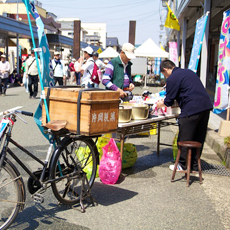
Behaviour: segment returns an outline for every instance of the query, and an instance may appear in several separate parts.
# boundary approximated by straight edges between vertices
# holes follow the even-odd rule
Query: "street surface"
[[[122,176],[117,184],[113,185],[106,185],[101,183],[99,178],[96,179],[92,190],[93,196],[98,201],[98,206],[87,206],[85,213],[81,213],[79,205],[74,209],[70,207],[59,205],[52,192],[50,187],[44,195],[45,200],[43,204],[35,204],[26,188],[27,199],[24,210],[18,216],[15,222],[10,229],[61,229],[102,230],[106,229],[111,230],[130,229],[182,229],[230,229],[230,200],[229,196],[230,186],[230,177],[203,173],[203,185],[199,184],[198,175],[191,175],[191,184],[189,188],[186,187],[186,181],[182,179],[183,174],[177,173],[173,184],[170,180],[172,173],[167,167],[173,162],[172,148],[167,146],[161,146],[160,156],[157,158],[156,149],[157,136],[146,137],[140,136],[132,136],[125,141],[136,144],[138,155],[137,163],[131,168],[122,171]],[[29,123],[25,125],[19,118],[14,127],[13,134],[14,139],[41,159],[45,159],[46,152],[49,146],[47,141],[40,132],[32,117],[21,116]],[[40,99],[29,99],[29,95],[25,91],[24,87],[16,87],[14,88],[8,88],[6,97],[0,97],[0,113],[5,110],[19,106],[23,106],[22,110],[35,112]],[[168,126],[163,128],[161,134],[161,142],[171,144],[177,128]],[[220,164],[219,159],[213,151],[206,145],[201,159],[209,163]],[[12,148],[22,161],[26,163],[33,171],[40,167],[22,153]],[[18,167],[23,176],[24,182],[26,187],[28,177],[22,169]],[[153,87],[146,89],[155,92],[160,91],[159,87]],[[145,90],[137,87],[133,93],[140,93]]]

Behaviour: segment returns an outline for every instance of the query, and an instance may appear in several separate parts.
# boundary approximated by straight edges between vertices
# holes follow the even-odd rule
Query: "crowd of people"
[[[119,88],[118,86],[114,87],[109,87],[108,82],[111,84],[112,80],[117,78],[117,76],[113,78],[108,81],[108,70],[106,73],[106,68],[108,64],[113,65],[106,59],[103,61],[99,59],[99,54],[93,51],[93,49],[89,46],[83,49],[83,57],[76,58],[72,58],[71,61],[65,61],[61,59],[61,54],[56,51],[52,60],[52,64],[54,81],[54,85],[58,85],[60,86],[69,84],[74,85],[78,85],[82,87],[89,88],[99,88],[99,84],[102,83],[102,86],[108,89],[112,89],[113,90]],[[41,64],[40,59],[36,60],[34,51],[32,50],[30,54],[23,57],[23,59],[19,68],[20,72],[18,73],[16,68],[11,74],[10,71],[10,64],[6,57],[3,53],[1,54],[0,69],[0,94],[4,96],[6,95],[6,90],[10,83],[18,84],[25,87],[26,92],[29,93],[29,98],[34,100],[37,96],[38,92],[39,77],[38,64],[41,72]],[[125,77],[125,84],[126,84],[128,76],[127,74],[121,77]],[[125,66],[127,64],[123,58],[121,62]],[[106,81],[103,80],[103,73],[105,75]],[[126,85],[125,89],[130,86]],[[124,95],[128,94],[126,92]]]
[[[100,83],[102,74],[105,69],[108,59],[103,62],[98,58],[98,53],[93,51],[92,47],[87,47],[83,49],[84,53],[84,58],[82,57],[78,58],[78,60],[74,58],[70,61],[63,61],[59,52],[54,52],[54,56],[52,60],[52,64],[54,80],[54,85],[65,85],[69,84],[74,85],[78,85],[84,87],[93,87],[98,88]],[[1,52],[0,55],[0,95],[5,96],[8,88],[10,84],[14,84],[24,86],[27,93],[29,93],[29,99],[35,99],[38,93],[39,75],[37,63],[39,65],[41,72],[41,63],[39,57],[37,62],[33,49],[29,55],[24,55],[22,61],[20,58],[19,73],[16,68],[12,71],[9,61],[7,59],[6,55]],[[92,71],[94,68],[94,62],[98,68],[98,79],[98,83],[90,82]]]

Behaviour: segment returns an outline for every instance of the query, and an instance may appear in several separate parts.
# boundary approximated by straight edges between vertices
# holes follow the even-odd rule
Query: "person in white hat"
[[[53,72],[54,78],[54,84],[56,85],[57,81],[59,85],[66,85],[66,77],[65,66],[64,61],[60,59],[60,53],[56,51],[55,53],[54,51],[54,59],[52,61]]]
[[[7,95],[6,94],[6,92],[8,80],[10,69],[10,65],[8,61],[6,61],[6,57],[3,53],[1,56],[0,67],[0,94],[3,96]],[[3,92],[2,90],[3,88]]]
[[[134,51],[135,47],[130,43],[124,43],[122,47],[122,51],[121,51],[119,56],[115,58],[114,58],[108,63],[104,74],[103,73],[102,83],[106,88],[111,90],[118,91],[120,94],[120,98],[124,101],[126,101],[132,99],[132,93],[131,93],[134,88],[134,85],[132,81],[131,74],[131,67],[132,63],[129,61],[135,57]]]
[[[84,59],[83,57],[80,57],[79,59],[78,72],[79,72],[83,75],[82,77],[81,86],[85,87],[86,88],[94,88],[95,86],[93,82],[91,80],[91,75],[93,71],[94,65],[94,60],[92,56],[93,56],[93,49],[89,46],[83,49],[82,49],[84,53]],[[85,57],[86,61],[86,62],[84,65],[83,63]]]

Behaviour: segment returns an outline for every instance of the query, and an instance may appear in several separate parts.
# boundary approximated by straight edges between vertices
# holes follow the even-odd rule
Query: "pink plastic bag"
[[[100,161],[99,170],[99,176],[103,184],[115,184],[117,181],[121,172],[122,165],[120,153],[118,149],[115,141],[111,138],[109,142],[106,146],[102,147],[103,153],[102,157]]]

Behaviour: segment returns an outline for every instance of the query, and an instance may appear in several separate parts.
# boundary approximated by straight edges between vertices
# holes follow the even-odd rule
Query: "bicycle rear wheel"
[[[55,196],[61,203],[68,205],[72,205],[77,203],[80,199],[81,190],[83,181],[82,175],[85,173],[89,182],[89,186],[92,187],[95,179],[96,174],[97,166],[96,156],[98,156],[98,152],[95,144],[92,139],[87,139],[84,137],[79,137],[75,138],[66,138],[62,141],[63,145],[57,149],[54,159],[52,160],[50,172],[50,179],[58,179],[51,183],[52,189]],[[66,177],[64,176],[73,173],[74,175]]]
[[[21,178],[21,176],[15,172],[15,171],[12,167],[7,160],[3,162],[3,166],[0,172],[0,230],[6,229],[12,224],[19,212],[21,207],[24,206],[22,188],[21,190],[22,183],[20,182]]]

